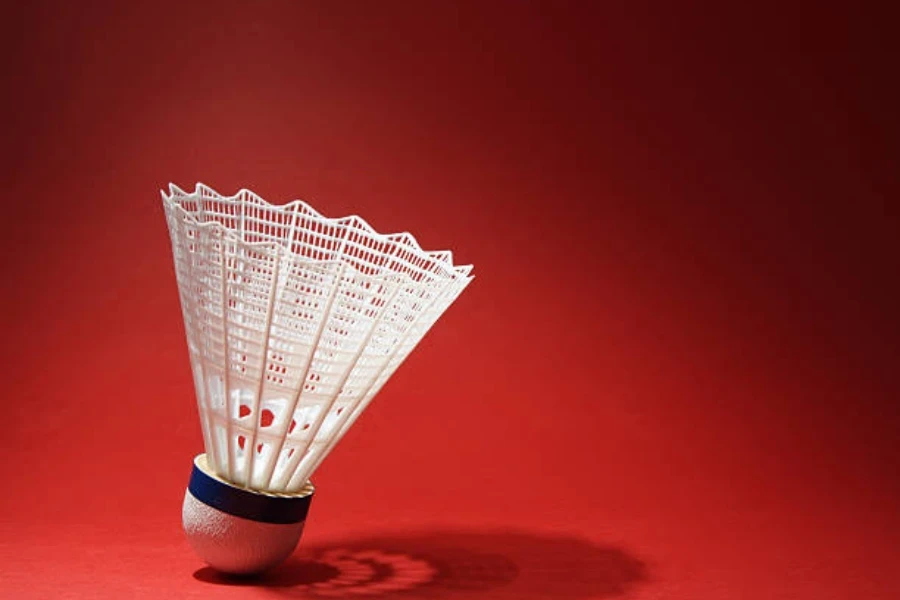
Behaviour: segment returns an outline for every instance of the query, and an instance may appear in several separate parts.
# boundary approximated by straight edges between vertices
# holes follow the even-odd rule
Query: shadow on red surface
[[[481,532],[435,531],[425,533],[389,535],[340,541],[325,547],[305,547],[284,565],[258,578],[226,577],[207,567],[194,572],[195,579],[211,584],[266,587],[286,596],[325,597],[433,598],[469,598],[478,596],[514,599],[547,599],[614,598],[648,579],[646,564],[617,547],[597,545],[582,538],[518,532]]]

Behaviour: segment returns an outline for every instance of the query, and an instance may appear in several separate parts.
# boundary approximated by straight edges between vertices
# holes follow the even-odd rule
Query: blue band
[[[189,492],[199,501],[228,514],[254,521],[276,524],[290,524],[305,521],[311,503],[312,493],[301,496],[291,497],[272,496],[235,487],[211,476],[194,464],[188,487]]]

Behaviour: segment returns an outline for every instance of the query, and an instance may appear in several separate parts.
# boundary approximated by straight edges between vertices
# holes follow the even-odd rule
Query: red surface
[[[157,2],[137,9],[131,3],[19,3],[4,16],[3,183],[5,198],[3,473],[0,500],[0,598],[153,598],[319,596],[490,598],[878,599],[899,597],[898,297],[897,120],[890,19],[871,8],[815,9],[636,6],[602,8],[504,3],[465,6],[345,4],[331,8]],[[476,278],[322,468],[303,549],[286,567],[261,582],[226,582],[204,569],[182,538],[178,514],[192,456],[202,448],[159,189],[170,181],[186,187],[200,180],[226,193],[248,186],[270,200],[304,198],[328,215],[359,213],[381,230],[412,230],[427,248],[452,247],[460,260],[476,263]]]

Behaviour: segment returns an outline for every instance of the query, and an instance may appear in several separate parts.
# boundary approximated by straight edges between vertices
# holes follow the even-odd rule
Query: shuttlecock
[[[212,567],[231,573],[251,573],[267,569],[290,555],[299,540],[313,492],[309,478],[423,336],[472,279],[470,265],[454,266],[451,252],[424,252],[409,233],[379,235],[361,217],[325,218],[301,200],[275,207],[246,189],[228,198],[199,183],[191,194],[171,185],[162,195],[169,230],[205,449],[195,461],[183,508],[183,525],[193,547]]]

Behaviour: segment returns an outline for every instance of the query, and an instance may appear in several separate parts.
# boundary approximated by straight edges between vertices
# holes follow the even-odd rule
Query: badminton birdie
[[[246,189],[228,198],[199,183],[191,194],[173,185],[162,196],[171,242],[205,449],[195,460],[183,507],[183,524],[191,545],[208,564],[227,573],[253,573],[267,569],[287,557],[298,543],[314,490],[309,478],[433,324],[471,281],[471,266],[454,266],[451,252],[424,252],[409,233],[379,235],[361,217],[326,218],[300,200],[275,207]]]

